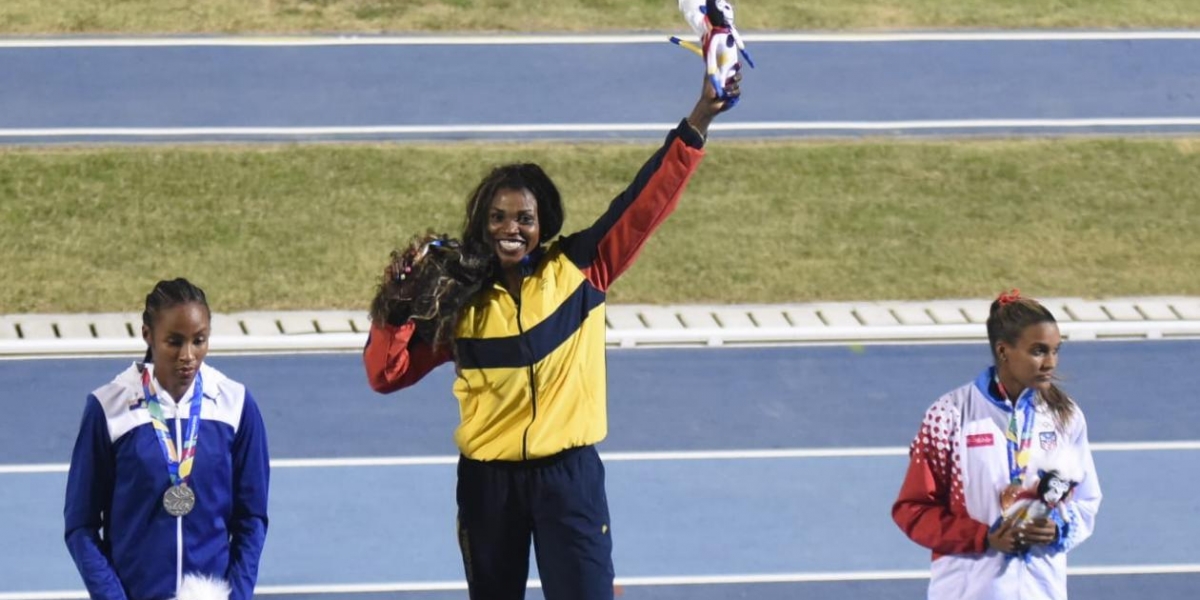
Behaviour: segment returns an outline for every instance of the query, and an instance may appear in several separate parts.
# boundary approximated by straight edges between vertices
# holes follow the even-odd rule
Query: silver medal
[[[195,493],[185,484],[171,486],[164,494],[163,499],[163,506],[167,513],[175,517],[180,517],[186,515],[194,508],[195,502]]]

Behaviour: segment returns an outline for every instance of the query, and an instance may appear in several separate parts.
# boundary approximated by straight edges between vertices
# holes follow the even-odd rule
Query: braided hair
[[[159,281],[145,299],[145,306],[142,316],[143,325],[152,330],[160,311],[183,304],[196,303],[201,305],[211,320],[211,314],[204,291],[184,278]],[[152,349],[148,347],[145,355],[144,362],[149,363],[153,362]]]

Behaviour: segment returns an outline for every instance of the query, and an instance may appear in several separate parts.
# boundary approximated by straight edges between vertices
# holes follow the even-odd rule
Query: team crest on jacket
[[[1041,448],[1046,451],[1051,451],[1055,449],[1057,445],[1057,436],[1055,431],[1039,432],[1039,440]]]

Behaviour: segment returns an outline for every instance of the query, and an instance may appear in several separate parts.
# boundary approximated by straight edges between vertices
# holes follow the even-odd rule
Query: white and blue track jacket
[[[66,545],[93,600],[162,600],[174,597],[184,574],[199,573],[227,580],[232,588],[231,600],[251,599],[268,525],[269,460],[266,435],[259,408],[244,386],[205,364],[200,368],[203,390],[198,441],[189,485],[197,495],[194,510],[182,517],[172,517],[163,509],[162,496],[170,484],[167,465],[146,406],[137,363],[88,396],[69,471],[64,512]],[[175,432],[176,448],[181,448],[194,389],[187,390],[177,405],[157,383],[167,427]]]
[[[1011,482],[1006,434],[1013,406],[991,393],[993,369],[987,368],[973,381],[944,395],[930,407],[911,446],[908,471],[892,512],[894,520],[909,538],[932,551],[931,579],[928,591],[930,600],[1066,600],[1066,553],[1091,535],[1102,495],[1089,446],[1085,417],[1077,405],[1068,423],[1057,424],[1050,411],[1031,389],[1018,398],[1018,407],[1033,401],[1030,466],[1043,463],[1052,455],[1074,460],[1083,477],[1068,499],[1055,508],[1051,516],[1058,525],[1059,539],[1051,545],[1033,547],[1025,556],[1006,556],[987,546],[986,539],[990,527],[1001,518],[1000,495]],[[1018,412],[1018,427],[1024,429],[1024,409]]]

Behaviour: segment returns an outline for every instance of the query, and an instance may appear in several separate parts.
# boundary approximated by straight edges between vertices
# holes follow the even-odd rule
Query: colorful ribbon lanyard
[[[1019,436],[1017,430],[1017,407],[1021,404],[1019,397],[1012,408],[1006,434],[1008,463],[1010,474],[1010,483],[1014,485],[1021,485],[1028,461],[1032,444],[1033,416],[1033,404],[1031,400],[1027,400],[1022,407],[1022,413],[1024,420]],[[1007,391],[1001,382],[998,374],[993,377],[998,390],[1006,401],[1009,397]]]
[[[166,462],[172,486],[176,486],[186,484],[190,475],[195,454],[200,422],[202,387],[202,378],[198,370],[195,380],[182,454],[177,454],[173,438],[165,422],[161,405],[153,386],[150,375],[151,365],[144,365],[142,375],[142,383],[151,420]]]

